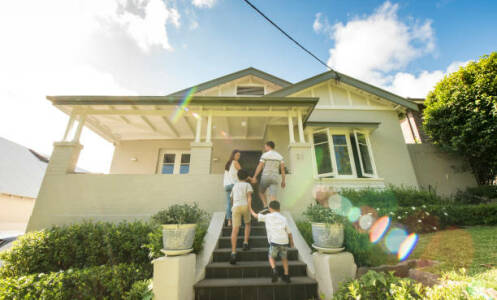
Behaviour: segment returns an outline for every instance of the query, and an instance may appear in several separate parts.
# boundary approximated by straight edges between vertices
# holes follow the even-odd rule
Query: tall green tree
[[[466,66],[447,76],[436,85],[434,90],[428,94],[425,104],[424,117],[424,130],[431,138],[433,142],[448,151],[460,154],[468,160],[479,184],[489,184],[494,180],[497,174],[497,51],[483,57],[479,61],[470,63]]]

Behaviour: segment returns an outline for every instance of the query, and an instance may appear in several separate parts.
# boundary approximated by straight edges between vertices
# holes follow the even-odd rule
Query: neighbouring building
[[[20,234],[24,232],[32,211],[33,206],[43,179],[48,162],[47,158],[36,152],[23,146],[10,141],[4,138],[0,137],[0,233],[5,234]]]
[[[383,188],[388,185],[407,186],[425,188],[427,182],[435,189],[448,187],[447,194],[472,183],[471,179],[457,177],[457,184],[453,184],[453,175],[442,172],[428,173],[429,167],[438,169],[438,155],[409,150],[399,123],[399,115],[420,111],[417,103],[340,73],[329,71],[293,84],[280,78],[253,68],[247,68],[165,96],[47,96],[52,104],[70,117],[63,140],[54,144],[54,150],[27,230],[39,229],[54,224],[63,224],[89,219],[114,221],[147,218],[158,210],[174,203],[193,202],[210,211],[223,211],[225,203],[223,180],[224,165],[232,149],[239,149],[242,154],[242,166],[252,172],[257,164],[264,141],[271,140],[276,143],[276,148],[284,157],[288,172],[286,188],[281,190],[278,196],[284,209],[298,215],[312,200],[312,189],[318,182],[339,188]],[[79,174],[74,171],[82,145],[78,141],[84,126],[116,145],[109,174]],[[416,164],[424,164],[420,169]]]

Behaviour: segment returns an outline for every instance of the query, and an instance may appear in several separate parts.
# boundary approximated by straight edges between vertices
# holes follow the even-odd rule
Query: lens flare
[[[387,231],[390,225],[390,218],[387,216],[383,216],[376,221],[371,228],[369,234],[371,243],[377,243],[382,239],[384,235]]]
[[[335,202],[332,208],[335,209],[338,214],[345,217],[348,217],[349,211],[354,207],[349,199],[340,195],[338,195],[335,197],[330,198]],[[330,202],[330,206],[331,208],[331,204]]]
[[[369,230],[373,224],[374,220],[374,217],[372,216],[373,215],[369,213],[361,216],[360,217],[358,221],[359,225],[359,227],[363,230]]]
[[[353,207],[348,210],[347,215],[348,220],[353,223],[354,222],[358,221],[361,216],[361,212],[360,208],[356,207]]]
[[[394,254],[398,253],[402,243],[406,238],[408,236],[407,233],[404,229],[398,228],[393,228],[393,229],[389,231],[385,238],[385,245],[389,252]]]
[[[414,233],[411,233],[401,244],[397,254],[400,261],[407,259],[414,249],[417,243],[418,239],[418,235]]]
[[[186,92],[180,104],[175,111],[171,118],[172,122],[176,123],[186,110],[187,112],[188,110],[188,105],[196,91],[196,87],[193,87]]]

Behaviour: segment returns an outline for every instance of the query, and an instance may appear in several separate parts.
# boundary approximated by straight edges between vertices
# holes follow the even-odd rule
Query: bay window
[[[376,177],[376,173],[368,135],[367,132],[343,129],[324,128],[326,129],[315,130],[312,134],[313,153],[315,168],[318,177],[350,178],[363,177]]]

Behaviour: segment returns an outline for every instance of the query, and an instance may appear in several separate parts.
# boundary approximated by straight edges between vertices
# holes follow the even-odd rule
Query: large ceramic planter
[[[344,237],[344,229],[343,224],[336,224],[316,223],[312,223],[312,233],[314,245],[320,248],[332,248],[334,249],[343,247]]]
[[[167,225],[162,225],[163,233],[163,242],[164,250],[168,251],[183,250],[187,250],[192,249],[195,235],[196,224],[169,224]]]

